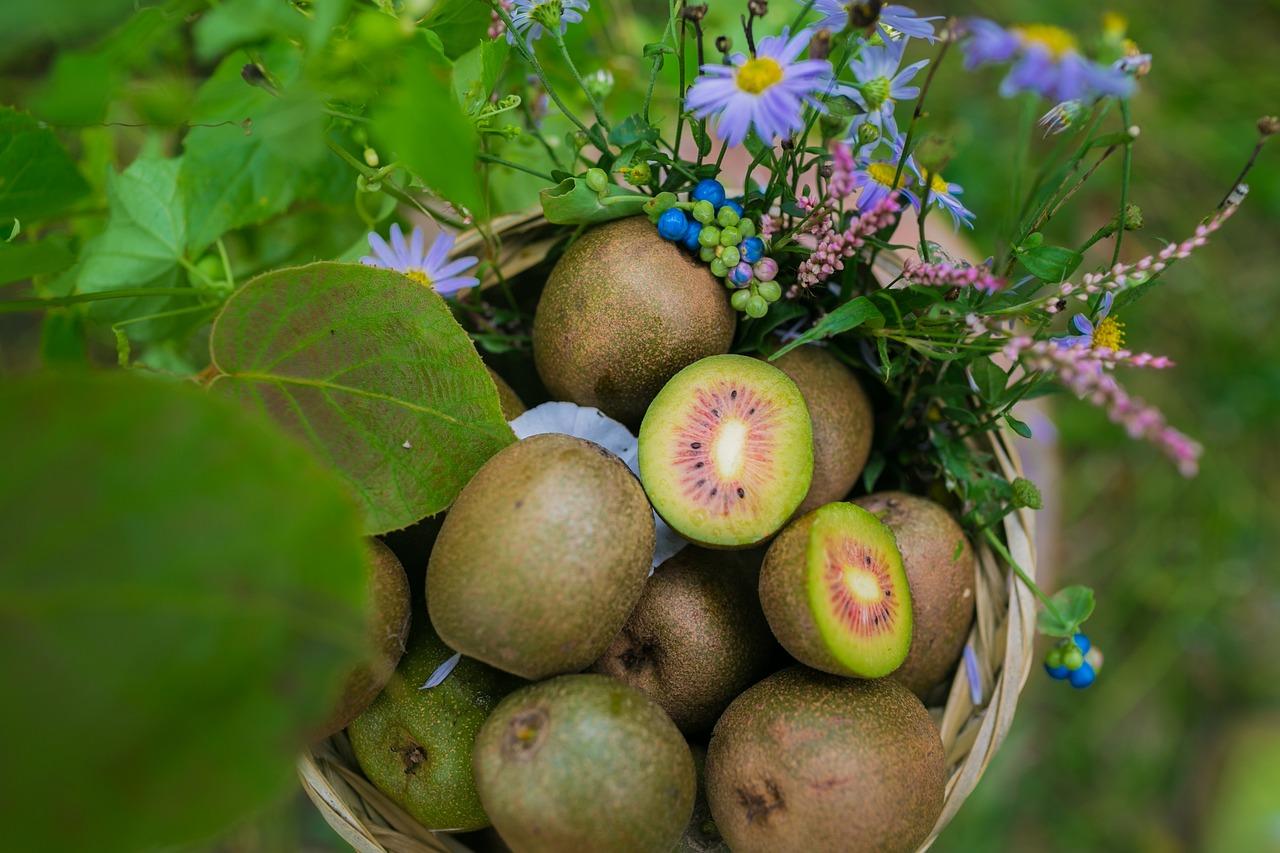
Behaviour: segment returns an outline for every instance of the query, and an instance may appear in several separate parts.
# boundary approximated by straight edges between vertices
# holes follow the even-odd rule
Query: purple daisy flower
[[[928,190],[927,197],[923,191],[918,194],[903,190],[919,213],[923,197],[930,206],[936,204],[951,216],[956,230],[962,225],[969,228],[973,228],[974,213],[967,209],[957,197],[964,192],[961,185],[947,182],[941,174],[934,172],[928,172]],[[920,186],[924,186],[926,182],[926,172],[920,168],[913,156],[907,156],[904,168],[911,172]],[[894,162],[901,158],[906,136],[897,136],[892,145]]]
[[[802,107],[807,104],[821,111],[826,110],[814,95],[824,92],[830,83],[831,67],[827,60],[797,60],[808,45],[813,30],[805,29],[792,37],[785,27],[779,35],[761,39],[754,58],[735,53],[730,64],[706,64],[701,67],[702,74],[690,89],[685,102],[698,119],[718,115],[718,134],[731,145],[740,145],[752,128],[763,141],[771,143],[778,138],[803,129]]]
[[[861,52],[848,64],[856,83],[837,87],[837,93],[848,97],[865,110],[853,119],[850,129],[850,138],[864,144],[866,140],[858,135],[865,124],[875,127],[881,138],[892,139],[898,136],[895,114],[896,103],[901,100],[910,100],[919,96],[919,87],[908,85],[918,72],[928,64],[928,60],[919,61],[899,70],[906,44],[906,39],[879,45],[870,45],[864,42]]]
[[[373,255],[360,258],[362,264],[396,271],[415,281],[430,287],[443,296],[465,288],[476,286],[479,282],[476,277],[460,275],[478,263],[475,256],[464,256],[449,262],[448,257],[454,246],[455,238],[444,232],[437,236],[429,251],[425,251],[425,239],[421,230],[415,227],[409,240],[406,240],[398,224],[392,224],[390,231],[390,244],[374,231],[369,234],[368,239]]]
[[[1062,347],[1080,347],[1087,348],[1104,347],[1111,350],[1118,350],[1122,341],[1120,324],[1109,316],[1114,300],[1114,292],[1105,291],[1096,318],[1092,322],[1082,314],[1076,314],[1072,319],[1071,324],[1078,334],[1053,337],[1052,342]]]
[[[922,18],[910,8],[900,5],[889,5],[882,8],[879,16],[878,25],[882,37],[886,42],[891,40],[895,32],[906,38],[920,38],[932,43],[936,40],[932,21],[941,20],[942,16]],[[816,0],[811,8],[824,16],[818,23],[818,28],[840,33],[850,25],[849,2],[840,0]]]
[[[583,19],[583,13],[589,10],[589,0],[512,0],[511,17],[515,32],[508,30],[506,35],[509,43],[514,44],[516,34],[524,36],[528,44],[540,39],[546,28],[553,26],[559,20],[559,32],[562,36],[567,31],[568,23],[580,23]]]
[[[908,170],[904,168],[903,174],[899,176],[895,187],[894,178],[897,168],[897,161],[873,161],[851,173],[854,187],[861,190],[856,202],[857,211],[862,212],[869,211],[896,190],[918,209],[920,200],[912,191],[906,188]]]
[[[1080,54],[1075,37],[1066,30],[1054,26],[1037,24],[1004,28],[989,20],[977,18],[965,21],[968,37],[964,44],[965,66],[970,70],[985,64],[1012,62],[1012,68],[999,87],[1001,95],[1008,97],[1022,91],[1029,91],[1058,102],[1105,96],[1125,97],[1132,92],[1133,78],[1122,70],[1093,62]]]

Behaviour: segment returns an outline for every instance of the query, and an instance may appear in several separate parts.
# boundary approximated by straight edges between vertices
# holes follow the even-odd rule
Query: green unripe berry
[[[775,302],[781,297],[782,291],[780,285],[775,281],[768,281],[757,283],[757,290],[760,296],[770,303]]]
[[[714,247],[719,245],[721,234],[719,229],[712,225],[707,225],[700,231],[698,239],[700,244],[705,247]]]
[[[768,311],[768,304],[762,296],[757,295],[750,295],[747,301],[745,309],[745,313],[752,318],[760,318],[765,316]]]
[[[692,211],[693,218],[704,225],[712,222],[715,218],[715,210],[714,206],[710,201],[704,200],[699,200],[694,205]]]
[[[716,258],[716,251],[714,247],[706,246],[702,246],[700,249],[699,256],[704,263],[708,263]]]
[[[1062,665],[1069,670],[1074,671],[1080,668],[1084,661],[1083,655],[1079,648],[1073,643],[1063,650],[1062,661]]]
[[[597,193],[604,193],[607,189],[610,183],[608,176],[602,169],[596,168],[587,169],[585,176],[585,182],[590,189]]]
[[[722,248],[720,259],[729,267],[736,267],[741,260],[740,250],[734,246],[727,246]]]
[[[734,226],[739,223],[740,218],[736,211],[727,206],[722,206],[717,213],[716,220],[720,225],[725,227]]]
[[[717,277],[723,277],[727,274],[728,266],[723,259],[717,257],[712,259],[709,264],[712,274]]]
[[[753,220],[746,218],[741,218],[737,226],[739,231],[744,238],[756,236],[757,232],[756,226]]]
[[[731,297],[731,305],[735,310],[742,311],[746,310],[748,301],[751,299],[752,295],[750,291],[744,289],[742,290],[736,290]]]
[[[720,239],[721,245],[728,246],[737,246],[742,242],[743,237],[739,229],[733,226],[727,226],[722,229]]]
[[[1045,660],[1045,664],[1049,667],[1055,669],[1063,665],[1063,648],[1059,646],[1055,646],[1048,651]]]

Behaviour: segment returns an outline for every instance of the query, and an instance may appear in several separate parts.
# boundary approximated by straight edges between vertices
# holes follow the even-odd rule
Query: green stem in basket
[[[1122,242],[1125,230],[1124,224],[1130,186],[1132,166],[1133,144],[1125,145],[1123,156],[1121,191],[1117,221],[1120,225],[1116,232],[1111,264],[1114,267],[1119,261]],[[1128,99],[1119,101],[1124,130],[1128,130],[1130,126],[1130,111]]]
[[[550,183],[557,183],[554,178],[550,175],[533,168],[492,155],[485,153],[478,154],[480,161],[504,166],[511,169],[525,173],[544,180]]]
[[[609,124],[604,115],[602,107],[598,100],[589,87],[576,66],[562,34],[556,29],[552,29],[551,34],[572,75],[587,98],[593,110],[598,124],[607,132],[610,128]]]
[[[1012,556],[1005,545],[992,530],[988,529],[983,533],[987,541],[1010,566],[1019,578],[1040,600],[1048,611],[1054,615],[1059,621],[1066,622],[1052,600],[1025,571]]]

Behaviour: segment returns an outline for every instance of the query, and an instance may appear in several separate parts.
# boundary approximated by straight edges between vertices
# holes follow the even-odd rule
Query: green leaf
[[[505,39],[485,41],[458,58],[453,65],[453,87],[456,98],[468,115],[475,115],[494,90],[505,66],[510,48]]]
[[[346,9],[350,0],[317,0],[309,5],[309,13],[305,14],[293,3],[276,0],[228,0],[204,13],[193,29],[197,57],[204,62],[210,62],[236,47],[274,37],[307,41],[312,48],[323,44]]]
[[[539,192],[542,209],[547,220],[552,223],[570,225],[599,223],[640,214],[649,197],[613,184],[609,185],[603,197],[588,185],[582,177],[571,177],[552,187],[543,189]]]
[[[1043,282],[1056,283],[1063,281],[1078,267],[1082,260],[1082,255],[1078,252],[1061,247],[1042,245],[1019,253],[1019,259],[1024,267]]]
[[[640,142],[656,143],[660,136],[659,130],[644,119],[643,115],[638,113],[629,116],[620,123],[614,126],[609,135],[611,143],[621,148]]]
[[[214,324],[210,345],[213,361],[220,373],[212,389],[267,413],[343,475],[363,502],[369,534],[399,529],[448,507],[466,482],[491,455],[514,439],[500,411],[497,393],[472,343],[436,292],[392,271],[350,264],[322,263],[260,275],[231,297]]]
[[[479,172],[477,168],[479,148],[474,123],[461,108],[452,91],[449,69],[433,70],[434,59],[426,46],[405,50],[406,57],[399,81],[378,106],[372,118],[374,133],[390,146],[396,158],[443,199],[477,212],[483,209]]]
[[[450,57],[457,57],[470,50],[485,38],[491,19],[491,8],[488,3],[471,0],[435,0],[423,24],[437,35]]]
[[[988,402],[995,402],[1000,398],[1007,384],[1008,375],[987,356],[982,356],[975,359],[969,366],[970,372],[982,398]]]
[[[736,353],[752,354],[764,348],[770,334],[782,326],[807,315],[807,310],[796,302],[780,301],[772,305],[765,317],[757,319],[744,319],[739,322],[738,342],[733,349]]]
[[[364,652],[365,559],[357,509],[338,479],[267,423],[187,385],[154,381],[119,372],[9,378],[0,389],[0,440],[7,449],[5,475],[0,481],[0,602],[0,682],[21,691],[21,700],[0,703],[0,728],[9,733],[0,780],[0,812],[7,848],[25,850],[135,851],[206,836],[291,790],[295,752],[331,706],[345,674]]]
[[[287,45],[275,45],[263,52],[260,61],[279,93],[245,83],[240,73],[248,57],[237,53],[224,60],[197,94],[192,121],[211,126],[194,127],[185,138],[180,181],[189,232],[186,242],[194,256],[202,252],[227,231],[263,221],[287,209],[312,182],[326,155],[323,137],[325,119],[322,100],[300,83],[301,52]]]
[[[1029,426],[1020,420],[1011,415],[1005,414],[1005,420],[1009,427],[1017,434],[1024,438],[1032,438],[1033,433]]]
[[[842,305],[821,319],[815,326],[781,348],[768,359],[774,361],[794,349],[812,342],[829,338],[867,324],[878,326],[883,324],[884,318],[881,313],[868,298],[860,296]]]
[[[1069,637],[1078,631],[1080,627],[1091,615],[1095,606],[1095,597],[1092,589],[1081,585],[1073,585],[1060,590],[1051,597],[1053,608],[1046,607],[1039,612],[1037,622],[1039,632],[1048,636],[1061,637]]]
[[[50,130],[38,124],[35,119],[10,107],[0,106],[0,222],[8,226],[16,218],[25,225],[29,221],[42,219],[61,212],[87,192],[89,188],[67,153]]]
[[[31,278],[40,275],[47,275],[59,272],[71,266],[75,259],[65,238],[50,237],[38,242],[20,242],[0,244],[0,285]]]

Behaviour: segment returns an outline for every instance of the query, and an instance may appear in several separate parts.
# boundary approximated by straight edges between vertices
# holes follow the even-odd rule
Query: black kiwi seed
[[[745,491],[742,487],[738,487],[737,492],[739,498],[745,498]]]
[[[701,447],[701,443],[699,442],[694,442],[690,445],[692,449],[700,449]]]

